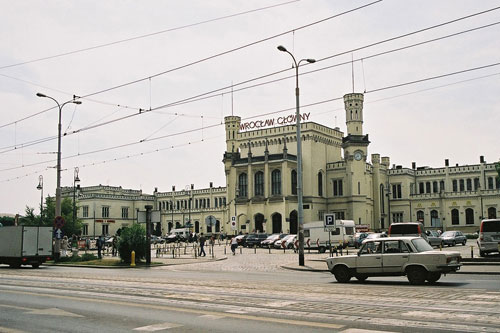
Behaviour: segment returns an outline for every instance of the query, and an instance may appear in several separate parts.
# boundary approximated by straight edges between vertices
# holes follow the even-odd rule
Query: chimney
[[[194,188],[194,184],[191,184],[191,190],[195,189]]]
[[[416,162],[412,162],[412,169],[415,170],[416,168]]]
[[[445,159],[445,166],[448,167],[449,167],[449,159]]]
[[[213,182],[210,182],[209,187],[212,188],[213,186]]]
[[[172,191],[175,192],[175,186],[172,186]]]
[[[485,163],[484,156],[480,156],[480,163]]]

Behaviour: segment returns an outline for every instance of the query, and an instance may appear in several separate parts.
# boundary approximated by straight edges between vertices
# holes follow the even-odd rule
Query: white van
[[[487,219],[481,221],[479,236],[477,240],[478,248],[479,246],[480,256],[483,257],[487,254],[495,252],[500,252],[500,219]]]
[[[329,247],[329,243],[330,241],[332,246],[336,246],[341,245],[342,249],[350,245],[354,244],[355,224],[353,220],[336,220],[336,231],[326,232],[324,226],[324,221],[317,221],[304,224],[304,249],[317,249],[320,253],[324,253]]]
[[[166,237],[166,242],[169,243],[174,242],[178,240],[183,241],[187,241],[188,238],[190,233],[190,229],[188,228],[179,228],[175,229],[171,229],[170,234]]]

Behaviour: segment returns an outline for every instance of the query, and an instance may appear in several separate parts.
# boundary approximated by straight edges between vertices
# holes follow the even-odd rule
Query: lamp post
[[[235,191],[234,207],[235,209],[236,231],[235,229],[236,233],[235,234],[239,233],[238,232],[239,225],[239,221],[237,213],[237,199],[239,196],[239,188],[236,188]]]
[[[295,91],[296,99],[296,125],[297,147],[297,173],[298,177],[297,182],[298,210],[298,220],[299,260],[299,266],[305,266],[304,255],[304,239],[303,216],[303,183],[302,160],[301,134],[300,121],[299,86],[298,82],[299,74],[298,70],[301,62],[314,63],[315,59],[301,59],[298,63],[293,54],[286,49],[285,47],[281,45],[277,47],[279,51],[286,52],[292,57],[296,72],[296,87]]]
[[[65,105],[69,103],[73,103],[78,105],[82,103],[81,101],[73,100],[68,101],[62,104],[61,104],[55,99],[51,97],[41,93],[37,93],[36,96],[44,98],[49,98],[55,101],[59,109],[58,126],[58,141],[57,164],[57,176],[56,199],[56,207],[55,216],[61,216],[61,186],[60,188],[61,176],[60,174],[61,170],[61,125],[62,109]]]
[[[43,224],[43,177],[41,174],[39,177],[39,183],[37,187],[37,189],[41,191],[41,196],[40,213],[40,219],[39,226]]]
[[[74,171],[73,198],[73,223],[77,222],[76,221],[76,183],[77,183],[81,182],[78,176],[79,171],[79,167],[75,167]],[[78,188],[81,186],[78,184]]]

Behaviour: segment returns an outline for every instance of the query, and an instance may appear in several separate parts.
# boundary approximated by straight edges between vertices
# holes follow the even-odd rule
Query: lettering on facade
[[[281,116],[276,118],[272,118],[263,120],[258,120],[242,123],[241,123],[240,127],[240,131],[243,131],[268,127],[278,125],[287,125],[296,123],[296,114],[292,114],[287,116]],[[305,121],[309,119],[311,113],[304,113],[300,115],[301,121]]]

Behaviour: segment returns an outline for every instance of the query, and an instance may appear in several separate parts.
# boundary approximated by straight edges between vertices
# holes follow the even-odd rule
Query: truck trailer
[[[52,241],[53,227],[21,226],[7,226],[5,227],[0,227],[0,264],[7,264],[14,268],[18,268],[22,265],[30,265],[34,268],[38,268],[43,263],[53,257]]]

